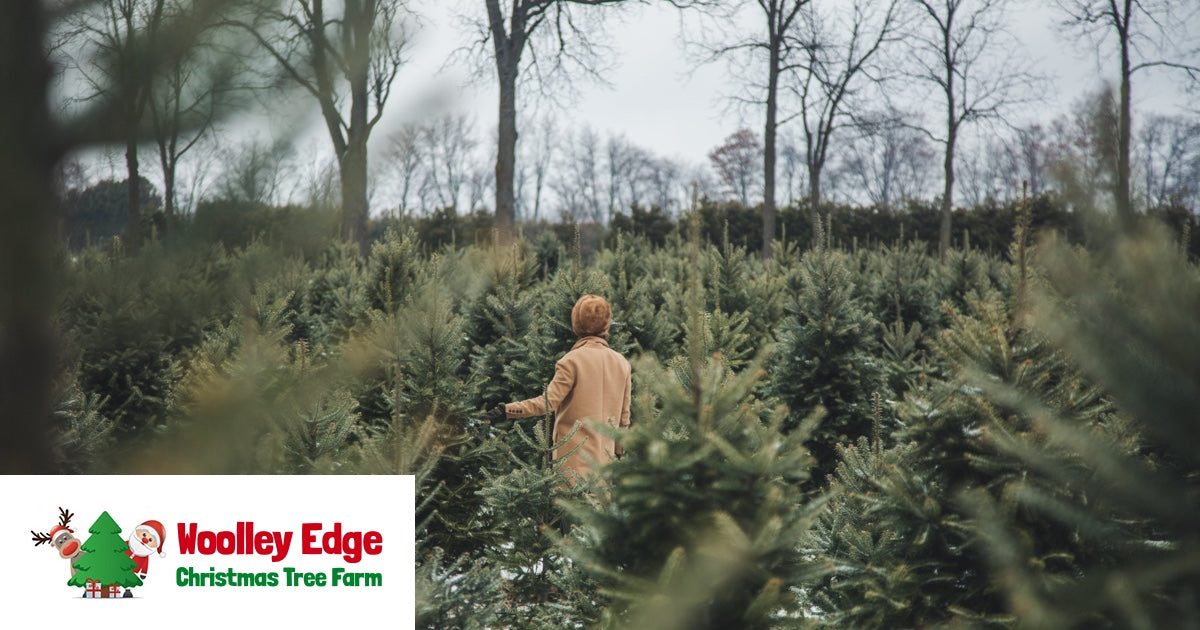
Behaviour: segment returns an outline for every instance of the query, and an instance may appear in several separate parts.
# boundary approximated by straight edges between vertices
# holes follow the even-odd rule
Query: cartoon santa
[[[128,540],[129,549],[125,553],[135,561],[136,566],[133,570],[140,579],[145,579],[148,571],[148,564],[150,556],[157,552],[159,557],[163,557],[162,545],[165,541],[165,530],[162,524],[156,520],[149,520],[134,528]]]

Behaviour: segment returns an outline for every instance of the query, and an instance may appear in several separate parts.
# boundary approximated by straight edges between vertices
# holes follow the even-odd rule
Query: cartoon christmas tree
[[[121,528],[105,510],[88,529],[91,535],[83,544],[82,548],[86,553],[72,565],[77,571],[68,582],[69,586],[86,587],[89,581],[101,584],[101,597],[108,598],[112,586],[131,587],[139,586],[144,583],[132,572],[136,565],[126,553],[128,545],[121,535]]]

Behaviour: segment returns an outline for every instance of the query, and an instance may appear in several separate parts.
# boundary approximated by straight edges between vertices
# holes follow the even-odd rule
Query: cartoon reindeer
[[[73,565],[76,560],[85,553],[81,547],[80,541],[73,535],[75,531],[67,526],[74,515],[67,510],[60,507],[59,524],[54,527],[47,533],[31,532],[36,547],[44,543],[49,543],[56,549],[61,557],[68,560],[71,567],[71,576],[78,571]]]

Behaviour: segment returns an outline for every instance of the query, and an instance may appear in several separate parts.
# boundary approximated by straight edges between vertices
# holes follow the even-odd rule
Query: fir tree
[[[484,288],[464,305],[464,331],[470,354],[470,368],[479,385],[474,403],[476,407],[486,409],[511,400],[514,391],[525,390],[526,382],[512,380],[513,372],[506,367],[522,360],[521,343],[530,332],[535,317],[534,308],[535,291],[531,290],[537,280],[536,261],[517,245],[506,250],[496,249],[487,261]]]
[[[785,428],[795,428],[819,406],[827,410],[827,416],[811,437],[810,444],[817,463],[814,473],[818,480],[833,472],[836,462],[836,444],[851,443],[871,431],[871,395],[884,392],[883,367],[877,356],[878,324],[854,296],[853,276],[847,269],[844,255],[827,249],[806,252],[798,270],[800,291],[788,309],[789,315],[778,330],[767,392],[787,404],[790,410]]]
[[[924,387],[927,379],[933,371],[926,358],[925,337],[924,331],[919,323],[906,324],[902,321],[897,321],[884,328],[879,350],[887,387],[897,398],[902,398],[909,389]]]
[[[572,503],[569,511],[581,525],[573,532],[570,552],[597,579],[610,602],[600,627],[707,629],[793,627],[803,615],[794,591],[814,578],[817,571],[797,549],[797,539],[811,524],[822,501],[802,501],[812,460],[803,444],[809,426],[785,434],[783,409],[770,408],[752,396],[763,371],[755,366],[733,374],[717,359],[694,361],[692,387],[686,386],[652,360],[644,359],[637,368],[648,391],[638,395],[632,429],[617,434],[628,455],[602,469],[603,486],[592,503]]]
[[[895,408],[898,446],[886,450],[862,445],[845,451],[833,489],[840,496],[820,526],[816,554],[840,569],[812,593],[814,603],[828,619],[852,626],[915,627],[955,623],[1003,626],[1013,621],[995,584],[980,543],[980,529],[988,525],[959,497],[982,493],[1005,505],[1005,510],[1027,536],[1031,561],[1039,564],[1045,583],[1074,579],[1099,549],[1084,544],[1070,528],[1058,526],[1050,519],[1016,508],[1003,488],[1018,480],[1052,496],[1081,498],[1078,487],[1062,486],[1043,476],[1032,475],[1018,459],[995,448],[989,435],[1023,436],[1031,433],[1030,419],[1012,407],[996,404],[983,394],[982,383],[1005,383],[1030,393],[1080,426],[1102,426],[1110,407],[1042,337],[1021,325],[1004,299],[994,295],[972,301],[970,313],[951,313],[951,324],[934,347],[948,365],[959,366],[952,377],[909,392],[905,400]]]
[[[301,301],[299,317],[310,343],[314,345],[333,345],[347,340],[355,329],[369,321],[371,308],[370,279],[364,262],[354,246],[343,243],[329,246],[316,266],[300,294]]]
[[[885,248],[868,254],[864,259],[865,267],[860,277],[867,279],[860,288],[873,315],[885,326],[901,322],[919,324],[923,330],[936,330],[939,326],[941,313],[938,307],[938,288],[935,284],[936,279],[935,264],[919,245],[910,244]]]
[[[287,343],[290,327],[285,323],[288,295],[268,302],[256,296],[249,315],[217,330],[187,357],[171,404],[178,414],[171,447],[190,451],[186,457],[174,460],[171,465],[187,468],[194,466],[241,472],[301,473],[334,470],[346,462],[340,457],[358,430],[357,404],[347,382],[353,373],[340,361],[316,360],[323,355],[338,353],[322,347],[311,350],[306,342]]]
[[[977,496],[971,505],[987,528],[990,555],[1011,608],[1024,626],[1041,628],[1078,626],[1143,628],[1200,626],[1200,455],[1195,419],[1200,403],[1200,368],[1194,350],[1200,343],[1200,272],[1175,250],[1161,226],[1146,223],[1123,235],[1102,230],[1092,235],[1098,251],[1091,254],[1050,242],[1039,259],[1048,271],[1049,283],[1032,288],[1033,321],[1115,400],[1122,414],[1101,424],[1083,424],[1026,388],[990,382],[985,389],[993,398],[1031,418],[1034,429],[1026,434],[997,434],[992,437],[999,448],[1049,480],[1050,488],[1075,488],[1073,493],[1054,492],[1022,479],[1009,479],[1004,491],[1021,507],[1067,530],[1095,553],[1084,558],[1076,580],[1046,580],[1036,545],[1030,546],[1023,525],[1004,504]]]
[[[410,292],[419,285],[419,279],[424,267],[421,263],[416,233],[410,228],[398,233],[394,228],[389,228],[383,239],[372,246],[368,264],[370,279],[368,287],[368,297],[371,307],[386,313],[391,313],[408,298]]]
[[[635,238],[618,233],[615,248],[598,253],[595,267],[606,274],[612,289],[606,296],[614,311],[621,316],[612,322],[613,329],[627,333],[631,339],[636,354],[652,353],[658,356],[668,356],[676,342],[679,331],[673,320],[664,311],[667,293],[674,283],[656,268],[661,263],[645,238]]]
[[[105,402],[102,397],[84,392],[73,382],[66,391],[60,393],[54,416],[56,422],[54,450],[56,471],[66,474],[79,474],[103,466],[103,459],[112,445],[113,422],[101,413]]]
[[[434,273],[428,282],[411,301],[391,316],[379,321],[370,343],[381,351],[384,379],[374,384],[385,398],[389,416],[386,425],[372,429],[376,439],[392,440],[425,423],[431,423],[432,441],[440,451],[432,474],[438,484],[420,489],[418,517],[428,520],[422,546],[442,548],[450,559],[466,554],[480,555],[488,540],[479,535],[478,523],[481,500],[478,494],[485,479],[484,473],[496,460],[487,441],[491,429],[472,403],[477,382],[469,375],[465,377],[468,352],[463,340],[463,318],[454,313],[447,290],[440,284],[440,271]]]
[[[568,526],[560,501],[566,499],[580,499],[590,490],[585,482],[571,485],[563,471],[568,452],[557,460],[551,459],[554,448],[560,448],[574,436],[573,430],[557,443],[553,442],[553,415],[547,414],[538,419],[518,421],[509,431],[527,447],[520,452],[533,452],[533,459],[524,460],[515,448],[506,448],[506,459],[511,469],[491,476],[480,493],[484,499],[486,518],[498,544],[492,544],[486,552],[492,566],[499,568],[508,605],[499,615],[502,627],[552,630],[582,625],[597,618],[599,603],[592,580],[564,555],[560,541]]]
[[[945,527],[938,499],[947,496],[939,481],[922,475],[910,444],[883,450],[877,437],[872,440],[861,436],[855,445],[839,446],[840,460],[833,479],[833,499],[802,544],[817,558],[835,567],[819,585],[805,592],[809,605],[818,611],[824,627],[900,628],[921,627],[936,623],[939,614],[954,615],[946,607],[955,605],[959,581],[964,577],[938,558],[947,547],[965,544],[955,531]]]
[[[440,548],[419,560],[416,570],[415,594],[416,598],[416,627],[422,630],[483,630],[496,627],[495,623],[499,615],[503,593],[497,586],[500,580],[500,574],[482,561],[470,561],[465,557],[453,562],[446,562]]]
[[[769,273],[761,259],[744,249],[730,244],[726,227],[721,248],[709,247],[700,267],[705,270],[709,289],[706,306],[710,311],[736,315],[745,314],[747,335],[752,340],[768,338],[784,316],[783,284],[785,279],[782,275]]]
[[[938,292],[942,299],[951,301],[953,307],[962,310],[966,308],[971,294],[985,293],[991,290],[1004,291],[994,280],[993,276],[999,275],[998,271],[993,270],[992,260],[975,250],[952,249],[941,261],[935,279],[938,286]]]

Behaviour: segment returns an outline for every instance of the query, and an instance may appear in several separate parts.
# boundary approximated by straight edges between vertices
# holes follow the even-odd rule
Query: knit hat
[[[595,295],[589,294],[581,297],[574,305],[571,315],[571,322],[573,330],[577,337],[594,336],[607,337],[611,320],[611,309],[609,303],[602,297]]]

